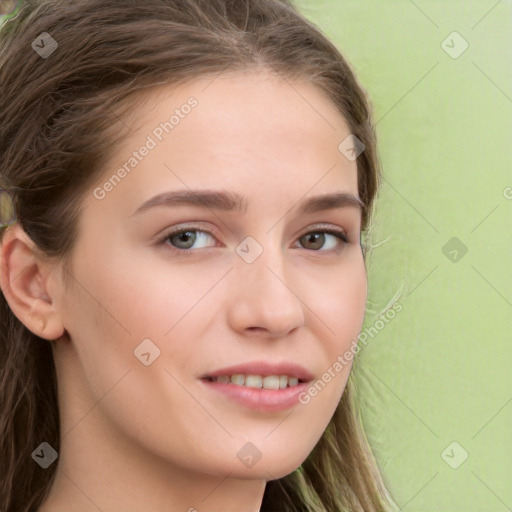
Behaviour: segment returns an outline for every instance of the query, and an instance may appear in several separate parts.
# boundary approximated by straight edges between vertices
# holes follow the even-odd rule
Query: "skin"
[[[38,258],[33,244],[17,224],[7,229],[2,245],[2,288],[14,313],[30,330],[52,343],[58,379],[62,440],[56,476],[51,492],[39,512],[84,511],[141,511],[256,512],[260,508],[266,481],[284,476],[295,470],[311,452],[333,415],[352,367],[348,365],[311,401],[280,412],[255,412],[205,387],[198,377],[214,370],[249,361],[291,361],[307,368],[317,379],[345,352],[362,328],[368,282],[360,243],[361,211],[348,207],[298,215],[298,204],[311,196],[340,191],[358,195],[356,162],[346,159],[337,148],[351,130],[325,94],[309,82],[289,82],[263,71],[200,79],[178,87],[160,86],[148,93],[142,109],[126,121],[138,126],[117,149],[98,184],[102,184],[142,145],[154,128],[193,95],[199,103],[103,200],[95,198],[92,189],[85,194],[77,241],[72,254],[68,287],[61,263]],[[220,189],[245,195],[246,213],[217,211],[198,206],[155,207],[139,215],[131,215],[141,204],[158,193],[191,188]],[[156,240],[183,223],[214,234],[201,234],[186,247],[176,236],[157,246]],[[147,337],[161,350],[160,357],[147,367],[133,354],[136,347]],[[249,265],[234,249],[249,235],[263,247],[263,253]],[[251,468],[242,464],[236,454],[249,441],[263,454]],[[321,232],[321,223],[346,232],[348,244],[327,233],[317,244],[304,234]],[[171,251],[176,250],[194,252],[186,258]]]

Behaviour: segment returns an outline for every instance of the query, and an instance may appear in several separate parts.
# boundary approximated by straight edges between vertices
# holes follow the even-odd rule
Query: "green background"
[[[370,240],[373,247],[368,259],[369,289],[368,310],[363,330],[375,325],[381,312],[398,300],[403,309],[373,336],[357,356],[354,368],[364,424],[386,483],[396,503],[406,512],[500,512],[512,509],[512,200],[505,197],[506,187],[512,187],[511,143],[512,139],[512,1],[384,1],[295,0],[299,9],[328,35],[348,59],[371,98],[377,124],[380,158],[384,173]],[[450,36],[455,30],[470,46],[455,59],[442,48],[451,47],[451,52],[460,52],[460,41]]]
[[[381,311],[397,300],[403,309],[371,338],[358,355],[354,368],[365,429],[388,487],[398,506],[406,512],[500,512],[512,509],[512,199],[506,200],[505,190],[512,185],[512,3],[508,1],[385,1],[295,0],[301,12],[326,33],[352,65],[373,103],[384,177],[370,239],[374,247],[368,260],[369,300],[364,329],[374,325]],[[442,43],[454,30],[469,44],[466,51],[454,59],[442,48]],[[456,52],[463,47],[452,35],[444,44]],[[454,236],[459,240],[443,249]]]

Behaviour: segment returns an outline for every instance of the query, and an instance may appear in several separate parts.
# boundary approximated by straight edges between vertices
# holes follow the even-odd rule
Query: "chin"
[[[289,454],[285,454],[285,459],[284,461],[281,454],[279,459],[268,453],[267,457],[263,457],[251,468],[240,471],[240,478],[259,478],[267,480],[274,480],[282,478],[294,472],[302,464],[309,454],[310,453],[301,454],[298,456],[297,452],[290,452]]]

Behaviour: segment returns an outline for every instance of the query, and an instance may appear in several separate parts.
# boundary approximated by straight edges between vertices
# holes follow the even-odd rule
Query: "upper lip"
[[[251,375],[258,375],[264,377],[274,375],[286,375],[290,377],[295,377],[303,381],[311,381],[315,377],[305,368],[297,364],[290,362],[283,362],[278,364],[261,361],[256,361],[227,367],[220,369],[204,375],[200,378],[227,376],[231,376],[236,374]]]

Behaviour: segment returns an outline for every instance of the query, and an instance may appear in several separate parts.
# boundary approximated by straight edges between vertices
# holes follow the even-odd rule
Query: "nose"
[[[301,297],[296,278],[296,271],[286,264],[285,255],[276,243],[275,248],[264,247],[263,251],[257,259],[250,264],[238,255],[235,261],[235,268],[230,277],[232,281],[231,287],[232,291],[228,300],[228,319],[233,329],[240,333],[275,338],[282,337],[305,324],[305,297]]]

